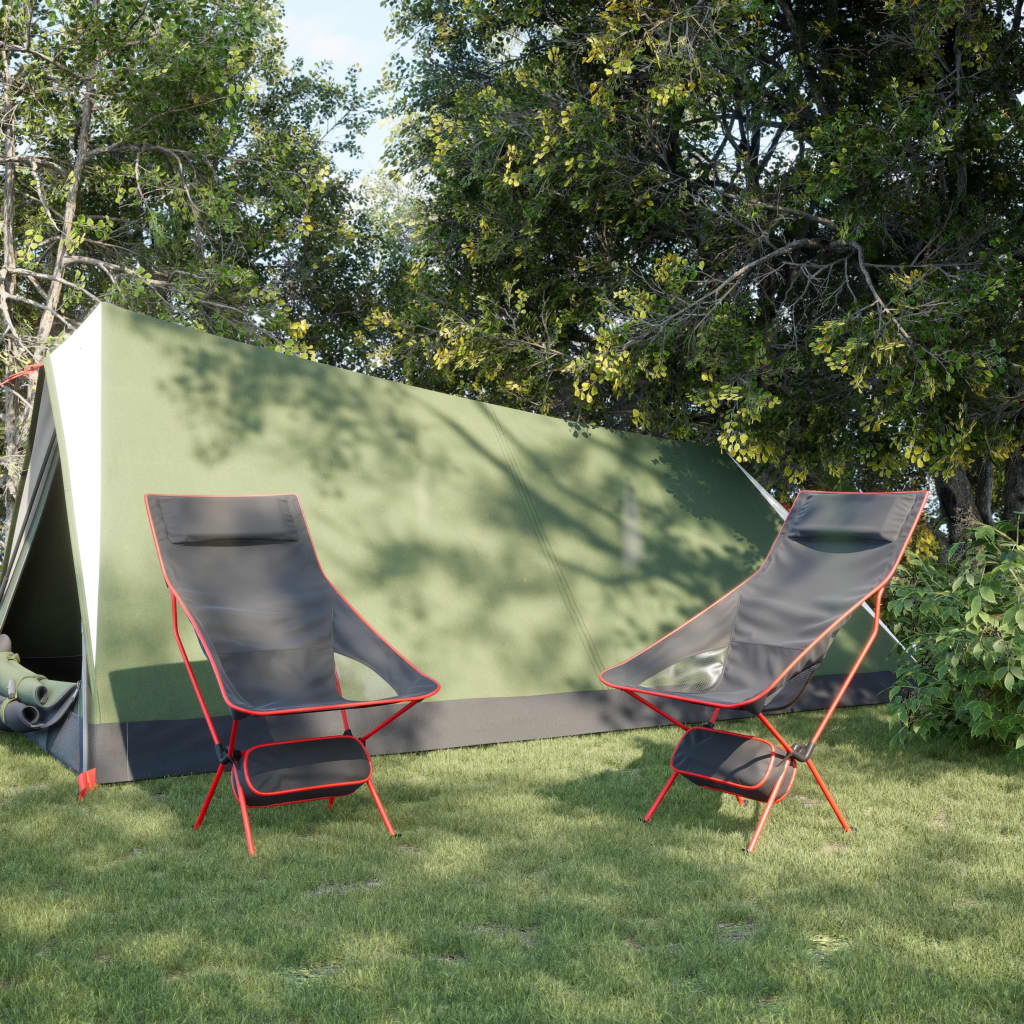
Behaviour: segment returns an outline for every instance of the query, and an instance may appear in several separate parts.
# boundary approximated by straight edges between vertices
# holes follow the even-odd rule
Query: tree
[[[314,295],[324,290],[319,261],[325,251],[334,252],[331,274],[354,275],[358,255],[334,244],[355,216],[350,177],[339,172],[331,159],[336,151],[354,151],[367,114],[351,73],[339,84],[322,67],[285,66],[280,4],[272,0],[10,0],[0,12],[0,147],[3,265],[0,271],[0,370],[5,374],[38,360],[100,300],[302,355],[339,347],[338,338],[365,318],[365,310],[353,307],[323,315]],[[5,390],[4,453],[0,466],[0,498],[8,506],[16,486],[27,407],[25,396]]]
[[[1001,496],[1003,518],[1024,510],[1024,344],[1018,327],[1024,283],[1024,182],[1017,171],[1024,153],[1022,4],[950,0],[941,4],[767,0],[601,0],[448,0],[393,0],[395,31],[413,47],[412,59],[393,68],[403,126],[391,157],[423,196],[402,288],[410,298],[391,309],[392,338],[421,382],[559,414],[718,443],[782,492],[803,484],[871,487],[937,481],[952,537],[966,518],[991,519],[992,495]]]

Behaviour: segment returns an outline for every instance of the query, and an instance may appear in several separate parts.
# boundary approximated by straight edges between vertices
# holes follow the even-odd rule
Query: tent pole
[[[81,668],[80,677],[80,710],[82,723],[81,734],[81,769],[84,773],[88,768],[88,732],[87,723],[88,719],[87,708],[87,666],[85,632],[82,630]]]
[[[89,768],[90,760],[88,722],[88,667],[85,632],[83,628],[82,633],[82,649],[79,703],[81,718],[81,770],[78,776],[78,800],[81,802],[91,789],[96,788],[96,779],[95,768]]]

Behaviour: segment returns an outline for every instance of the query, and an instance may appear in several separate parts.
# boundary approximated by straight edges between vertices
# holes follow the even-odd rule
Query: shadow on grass
[[[237,804],[222,788],[200,833],[190,829],[210,776],[103,788],[77,807],[71,777],[18,737],[0,737],[0,779],[7,809],[0,846],[9,878],[33,910],[1,918],[5,952],[0,970],[0,1019],[219,1020],[228,1004],[237,1019],[476,1021],[849,1020],[1012,1021],[1024,995],[1024,976],[1016,947],[1023,868],[1017,816],[1005,793],[1021,782],[1021,770],[988,753],[892,751],[882,711],[841,712],[820,748],[819,766],[859,831],[845,838],[808,777],[773,816],[754,857],[740,852],[756,810],[679,781],[649,827],[637,821],[667,777],[667,760],[678,733],[670,729],[378,758],[375,780],[401,837],[390,841],[365,790],[327,809],[321,802],[254,812],[257,859],[246,857]],[[810,735],[818,716],[801,714],[779,724],[794,741]]]

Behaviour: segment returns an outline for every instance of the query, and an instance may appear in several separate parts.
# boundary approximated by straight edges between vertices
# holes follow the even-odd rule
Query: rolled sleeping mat
[[[53,682],[21,664],[17,653],[0,651],[0,695],[42,708],[59,700],[66,690],[62,690],[67,684]]]
[[[5,721],[0,716],[0,728],[20,732],[49,728],[61,720],[71,707],[78,693],[79,684],[47,679],[21,664],[17,653],[1,650],[4,644],[0,643],[0,705],[5,699],[10,702]]]
[[[10,698],[5,698],[0,704],[0,728],[10,731],[22,733],[31,731],[39,727],[40,712],[35,706]]]
[[[0,679],[8,696],[13,696],[12,690],[24,679],[36,679],[39,675],[20,663],[20,657],[17,653],[10,651],[1,651],[0,656]]]
[[[78,694],[79,684],[46,679],[41,680],[48,690],[48,701],[45,706],[37,708],[39,715],[36,727],[43,729],[48,728],[60,721],[71,707]]]
[[[8,692],[7,696],[26,704],[32,705],[41,710],[53,708],[59,705],[69,692],[77,689],[78,684],[52,680],[39,676],[24,679],[18,683],[14,693]]]
[[[50,697],[50,691],[46,681],[41,676],[34,679],[27,678],[20,681],[16,687],[14,698],[20,702],[38,707],[45,707]]]

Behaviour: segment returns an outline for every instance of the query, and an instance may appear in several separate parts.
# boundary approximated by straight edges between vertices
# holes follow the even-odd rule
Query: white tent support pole
[[[83,628],[82,633],[82,646],[81,669],[79,697],[79,703],[81,718],[81,762],[80,773],[89,770],[88,701],[88,665],[85,632]]]
[[[67,489],[66,498],[73,540],[77,547],[76,567],[80,575],[80,607],[93,665],[96,665],[100,561],[102,456],[102,306],[97,306],[70,339],[53,351],[49,358],[55,399],[55,418],[61,439]]]

